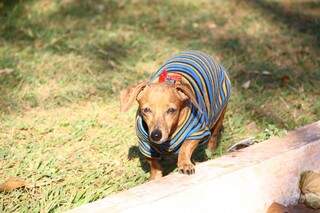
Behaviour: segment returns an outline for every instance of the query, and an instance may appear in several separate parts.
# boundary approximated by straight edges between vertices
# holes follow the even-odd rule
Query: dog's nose
[[[162,139],[162,134],[160,130],[158,129],[156,129],[152,131],[151,135],[151,139],[154,141],[160,141],[161,137]]]

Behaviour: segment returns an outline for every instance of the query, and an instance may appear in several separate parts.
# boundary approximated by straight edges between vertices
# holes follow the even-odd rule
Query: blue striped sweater
[[[139,141],[139,148],[142,154],[150,158],[159,158],[163,154],[173,153],[177,154],[182,144],[185,140],[200,140],[200,143],[204,143],[208,141],[211,133],[211,129],[214,125],[229,99],[231,91],[231,85],[226,71],[222,66],[217,63],[208,55],[198,51],[190,51],[186,52],[183,52],[169,59],[150,77],[150,82],[156,82],[163,70],[167,70],[168,73],[177,73],[189,83],[192,87],[196,96],[197,102],[201,110],[201,112],[196,108],[192,106],[191,109],[181,127],[172,134],[168,141],[160,145],[152,143],[148,137],[148,129],[142,117],[137,112],[136,121],[136,131]]]

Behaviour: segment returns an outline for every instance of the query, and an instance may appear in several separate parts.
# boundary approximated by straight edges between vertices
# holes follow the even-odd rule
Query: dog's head
[[[166,142],[175,131],[179,123],[181,111],[185,107],[190,106],[190,103],[197,107],[198,107],[195,96],[190,86],[181,82],[172,84],[167,82],[159,83],[149,83],[145,81],[121,91],[120,97],[121,111],[127,111],[135,100],[139,103],[139,113],[143,118],[148,127],[149,139],[153,142],[159,144]]]

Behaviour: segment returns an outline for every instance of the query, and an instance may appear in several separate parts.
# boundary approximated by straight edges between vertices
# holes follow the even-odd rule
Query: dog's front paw
[[[154,180],[160,179],[163,175],[162,176],[162,172],[154,172],[150,174],[149,181]]]
[[[195,169],[194,165],[190,162],[191,163],[183,163],[180,165],[178,165],[178,167],[179,173],[191,175],[195,173]]]

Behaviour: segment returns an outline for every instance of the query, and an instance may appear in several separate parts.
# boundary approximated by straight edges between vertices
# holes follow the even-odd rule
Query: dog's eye
[[[172,113],[176,112],[176,109],[171,107],[167,110],[168,115],[169,114],[173,114]]]
[[[142,109],[142,112],[146,114],[151,112],[151,109],[148,107],[146,107]]]

